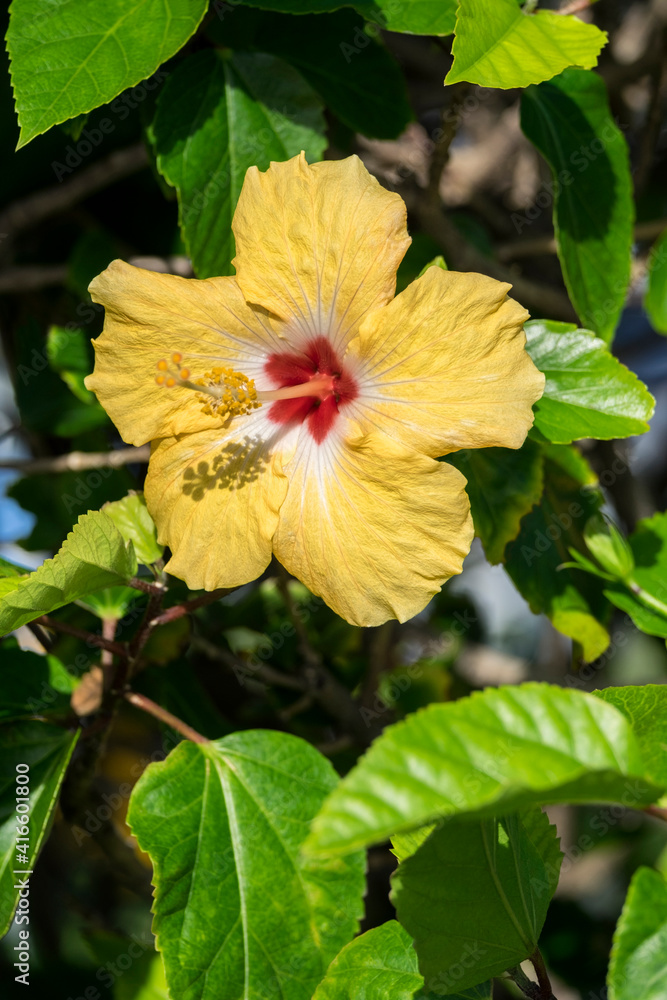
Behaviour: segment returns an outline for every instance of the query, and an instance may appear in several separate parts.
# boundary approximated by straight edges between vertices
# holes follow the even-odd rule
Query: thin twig
[[[570,0],[566,3],[562,7],[554,12],[561,15],[569,15],[581,12],[589,8],[595,0]]]
[[[545,236],[529,239],[512,241],[499,245],[496,249],[496,255],[501,262],[507,262],[525,257],[553,254],[557,253],[557,243],[554,236]],[[656,239],[667,227],[667,217],[638,224],[634,227],[633,237],[636,242]]]
[[[122,658],[127,658],[127,649],[123,644],[110,641],[103,636],[92,633],[61,621],[53,619],[46,615],[42,615],[34,620],[33,624],[41,625],[46,628],[67,634],[84,641],[87,645],[105,650]]]
[[[219,647],[202,637],[194,636],[191,643],[192,648],[199,650],[210,659],[222,664],[244,678],[253,679],[270,686],[278,686],[301,692],[306,691],[306,685],[302,679],[284,673],[266,664],[255,663],[251,665],[227,650]]]
[[[441,246],[448,261],[458,270],[483,273],[512,285],[514,296],[537,315],[567,321],[576,321],[576,314],[566,295],[550,286],[537,283],[516,274],[509,268],[493,260],[472,246],[449,218],[427,198],[423,189],[419,189],[416,184],[406,184],[402,194],[411,212],[417,219],[422,230],[432,237]]]
[[[69,269],[66,265],[56,264],[54,265],[31,265],[11,267],[0,272],[0,293],[7,294],[17,294],[63,284],[67,277]]]
[[[151,582],[135,576],[128,581],[127,586],[136,589],[153,596],[164,596],[166,590],[166,586],[159,582]]]
[[[451,145],[456,135],[461,119],[460,111],[463,103],[470,89],[470,84],[466,82],[451,85],[450,92],[451,99],[448,107],[442,109],[440,136],[434,147],[429,170],[428,195],[432,200],[439,200],[440,181],[444,170],[449,160]]]
[[[178,619],[188,614],[201,607],[211,604],[232,592],[235,588],[221,588],[184,602],[172,606],[151,619],[149,623],[152,628]]]
[[[539,996],[539,1000],[555,1000],[549,976],[542,956],[537,946],[534,951],[530,956],[530,960],[536,972],[540,989]]]
[[[100,665],[102,669],[104,677],[104,691],[107,692],[111,690],[113,678],[113,652],[107,648],[103,648],[101,652]],[[102,636],[108,643],[115,644],[115,638],[118,619],[114,618],[104,618],[102,621]]]
[[[168,725],[187,739],[193,742],[201,744],[210,743],[209,739],[200,734],[186,723],[144,695],[130,691],[126,691],[123,696],[126,701]]]
[[[654,805],[650,805],[645,807],[643,811],[647,814],[664,822],[667,822],[667,808],[659,807]]]
[[[106,158],[82,170],[61,184],[44,189],[10,205],[0,216],[0,231],[14,237],[20,232],[39,223],[50,216],[66,210],[98,191],[148,166],[148,156],[144,143],[138,143],[124,149],[116,151]]]
[[[129,447],[107,452],[83,452],[75,451],[68,454],[54,457],[23,459],[12,459],[0,461],[0,469],[14,469],[25,475],[48,473],[57,473],[67,471],[82,471],[99,468],[115,468],[136,462],[141,463],[147,463],[150,457],[150,445],[146,445],[139,447]]]

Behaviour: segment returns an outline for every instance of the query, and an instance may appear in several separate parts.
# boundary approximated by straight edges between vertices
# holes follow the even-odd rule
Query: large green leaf
[[[661,333],[667,333],[667,229],[655,243],[649,255],[648,282],[645,300],[645,307],[655,330]]]
[[[473,822],[451,821],[436,829],[416,852],[402,862],[392,878],[392,898],[402,925],[414,939],[420,968],[429,991],[442,995],[456,987],[473,987],[482,979],[497,976],[528,958],[535,949],[558,878],[562,858],[554,829],[539,808],[527,812]]]
[[[535,425],[546,438],[553,442],[564,444],[588,437],[607,440],[641,434],[648,430],[648,421],[653,413],[655,401],[642,382],[609,352],[604,342],[588,331],[578,329],[571,324],[536,319],[526,324],[527,350],[535,364],[547,377],[543,396],[535,405]]]
[[[667,995],[667,963],[664,958],[667,953],[667,884],[661,874],[643,866],[634,873],[623,910],[615,931],[607,982],[609,1000],[664,1000]]]
[[[332,959],[354,934],[362,907],[364,861],[362,856],[320,864],[302,858],[299,853],[311,819],[337,781],[332,765],[312,747],[298,738],[278,732],[247,731],[207,744],[182,743],[164,763],[151,765],[134,790],[128,820],[142,848],[152,857],[156,889],[154,931],[164,960],[169,991],[180,1000],[215,1000],[259,996],[270,982],[283,1000],[309,1000]]]
[[[609,643],[608,633],[603,623],[608,606],[603,598],[601,581],[575,570],[560,567],[571,561],[571,548],[587,552],[582,533],[589,518],[596,513],[602,502],[602,496],[589,480],[582,482],[579,466],[583,462],[574,450],[565,446],[553,445],[545,449],[545,488],[541,501],[523,519],[518,537],[508,544],[505,553],[506,568],[517,588],[528,602],[533,613],[546,613],[556,628],[581,644],[586,661],[593,660],[605,650]]]
[[[85,596],[90,592],[114,585],[124,583],[137,572],[137,560],[131,543],[127,543],[109,517],[102,512],[92,512],[80,517],[59,552],[22,581],[21,585],[0,599],[0,636],[5,634],[34,619]]]
[[[487,87],[509,88],[522,87],[548,80],[570,66],[593,67],[606,40],[606,33],[574,17],[558,15],[548,11],[526,14],[515,0],[459,0],[453,48],[454,63],[445,80],[446,84],[465,81]]]
[[[467,479],[467,489],[476,533],[482,541],[488,560],[492,563],[500,563],[508,542],[517,536],[522,518],[541,498],[543,487],[543,459],[540,445],[528,438],[521,449],[492,448],[462,451],[447,456],[447,461],[457,467]]]
[[[64,773],[78,737],[78,731],[70,732],[44,722],[24,721],[0,726],[0,860],[0,937],[7,932],[19,899],[21,883],[28,876],[21,874],[33,870],[41,846],[51,823]],[[25,835],[23,825],[17,829],[17,802],[28,801],[30,807],[27,840],[22,839]],[[16,795],[18,773],[28,775],[29,796]],[[18,911],[17,922],[19,929],[29,927]]]
[[[328,799],[315,820],[308,847],[311,851],[344,853],[383,840],[396,833],[413,829],[442,816],[478,817],[505,813],[534,804],[621,800],[630,778],[637,779],[637,805],[650,803],[660,792],[646,777],[643,760],[627,719],[619,711],[590,695],[545,684],[490,689],[453,703],[435,704],[386,729]]]
[[[596,696],[615,706],[629,719],[645,764],[645,773],[657,784],[667,787],[667,686],[654,684],[636,686],[613,687],[595,692]]]
[[[127,88],[138,84],[181,48],[196,29],[207,8],[207,0],[109,0],[102,4],[90,0],[13,0],[7,37],[16,107],[21,128],[19,148],[54,125],[103,105]]]
[[[352,6],[364,17],[386,30],[407,33],[431,35],[448,35],[454,30],[457,0],[403,0],[399,3],[394,0],[334,0],[245,0],[246,5],[291,14],[317,14],[331,12],[347,6]],[[354,33],[348,41],[360,52],[365,49],[367,42]]]
[[[552,81],[527,89],[522,98],[521,125],[524,132],[549,163],[553,176],[553,216],[559,258],[570,297],[583,324],[607,342],[612,339],[625,298],[630,275],[630,258],[633,235],[634,207],[627,145],[609,110],[605,82],[594,73],[571,68]]]
[[[4,722],[32,715],[47,715],[53,713],[66,713],[69,709],[70,697],[76,686],[76,681],[56,656],[43,656],[20,649],[12,638],[4,642],[0,648],[0,720]]]
[[[317,15],[296,17],[237,7],[233,18],[212,22],[207,30],[217,43],[237,49],[250,48],[278,56],[295,67],[321,97],[328,108],[350,128],[365,135],[383,139],[397,138],[413,117],[407,94],[405,78],[400,66],[384,46],[364,32],[363,19],[353,10],[340,10],[328,16],[323,31],[323,19]]]
[[[199,278],[233,273],[234,240],[230,225],[246,172],[254,164],[264,171],[272,160],[283,161],[304,150],[310,160],[319,160],[326,146],[322,108],[319,98],[298,72],[274,56],[261,53],[237,54],[229,57],[218,51],[208,50],[191,55],[173,71],[159,98],[151,130],[159,171],[178,192],[180,223],[187,249]]]
[[[667,639],[667,512],[662,512],[640,521],[635,531],[628,540],[634,559],[634,568],[632,572],[633,592],[622,585],[610,585],[604,590],[605,595],[614,605],[627,613],[641,630]]]

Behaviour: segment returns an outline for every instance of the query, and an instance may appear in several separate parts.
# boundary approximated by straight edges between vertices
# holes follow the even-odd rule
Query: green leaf
[[[277,732],[247,731],[207,744],[182,743],[164,763],[151,765],[137,784],[130,805],[129,822],[143,850],[150,854],[155,870],[154,932],[164,960],[169,991],[180,1000],[214,1000],[259,996],[270,982],[283,1000],[308,1000],[335,955],[353,936],[362,907],[364,861],[362,856],[319,864],[302,858],[299,852],[313,816],[337,780],[331,764],[310,745],[293,736]]]
[[[667,964],[664,957],[667,952],[667,883],[661,874],[646,867],[641,867],[635,873],[632,879],[623,910],[615,931],[607,982],[609,1000],[663,1000],[667,994]]]
[[[631,247],[633,239],[634,206],[627,143],[609,111],[605,82],[595,73],[572,69],[553,80],[528,89],[522,96],[521,125],[527,137],[543,155],[553,172],[553,218],[559,257],[569,295],[582,323],[607,342],[611,341],[624,303],[630,276]]]
[[[150,133],[156,151],[158,168],[168,183],[178,190],[180,224],[187,249],[199,278],[233,273],[234,240],[230,225],[246,172],[252,164],[265,171],[272,160],[283,161],[304,150],[310,161],[320,159],[327,143],[324,134],[325,126],[320,99],[297,71],[273,56],[260,53],[237,54],[230,57],[209,49],[189,56],[174,70],[159,97]]]
[[[90,592],[115,584],[124,583],[136,573],[137,561],[131,543],[127,543],[108,516],[100,511],[80,516],[59,552],[21,582],[20,586],[0,599],[0,636],[5,634],[36,618],[85,596]]]
[[[543,456],[540,446],[529,438],[520,449],[491,448],[462,451],[447,456],[447,461],[457,467],[467,479],[467,491],[470,501],[475,531],[482,541],[488,559],[492,564],[501,562],[508,542],[519,534],[521,520],[540,499],[543,489]]]
[[[435,994],[422,992],[423,978],[419,971],[416,953],[410,936],[396,920],[391,920],[362,934],[346,945],[330,965],[324,978],[313,995],[313,1000],[413,1000],[431,1000]],[[459,990],[445,996],[442,1000],[491,1000],[491,983],[486,983],[469,990]]]
[[[106,414],[93,393],[84,384],[84,377],[89,374],[93,366],[90,342],[80,329],[71,330],[57,326],[53,326],[48,329],[46,346],[47,356],[52,369],[59,375],[77,399],[99,411],[98,424],[106,422]]]
[[[548,11],[539,11],[533,14],[525,14],[515,0],[459,0],[453,47],[454,62],[445,80],[445,84],[465,81],[487,87],[509,88],[524,87],[548,80],[570,66],[592,68],[607,39],[606,33],[574,17],[558,15]]]
[[[648,283],[644,305],[654,328],[657,332],[667,334],[667,229],[662,234],[651,249],[648,265]]]
[[[313,1000],[367,1000],[371,997],[375,1000],[412,1000],[416,990],[424,984],[418,969],[417,958],[410,936],[396,920],[390,920],[382,925],[364,933],[345,946],[330,965],[325,977],[321,982],[313,995]]]
[[[641,630],[667,639],[667,512],[662,512],[639,522],[636,531],[627,539],[635,564],[631,579],[631,591],[620,585],[611,586],[603,592],[614,605],[627,613]]]
[[[322,31],[323,19],[316,15],[291,16],[237,7],[232,18],[209,23],[206,34],[219,44],[238,50],[250,49],[280,57],[293,66],[322,98],[325,104],[342,122],[355,131],[374,138],[391,139],[400,135],[414,116],[409,102],[404,75],[398,63],[386,48],[364,31],[364,21],[353,10],[340,10],[326,17],[326,30]]]
[[[536,948],[550,901],[556,887],[562,858],[555,831],[540,809],[524,813],[487,819],[474,823],[451,821],[434,831],[416,853],[404,860],[392,877],[392,898],[399,920],[413,938],[428,991],[441,995],[456,987],[473,987],[482,979],[496,976],[527,959]]]
[[[151,565],[161,559],[163,554],[163,547],[157,543],[157,530],[152,518],[147,509],[144,493],[132,492],[121,500],[111,502],[104,505],[103,511],[112,521],[124,539],[132,542],[138,561],[145,565]]]
[[[345,6],[353,6],[362,16],[386,30],[407,33],[431,35],[447,35],[453,33],[456,17],[456,8],[457,0],[403,0],[399,3],[394,0],[358,0],[352,3],[347,3],[342,0],[245,0],[248,6],[292,14],[318,14],[331,12]],[[350,38],[350,44],[356,45],[359,52],[363,51],[366,45],[354,36]]]
[[[0,727],[0,857],[0,937],[9,929],[19,899],[20,883],[26,876],[16,873],[32,870],[54,814],[58,795],[65,771],[78,737],[78,731],[71,732],[44,722],[25,721]],[[28,849],[24,855],[18,848],[26,842],[18,839],[17,826],[17,800],[29,802]],[[17,796],[17,766],[28,765],[29,797]],[[18,928],[29,926],[17,917]]]
[[[54,125],[107,103],[123,91],[148,77],[164,62],[177,52],[195,31],[208,6],[206,0],[135,0],[131,5],[125,0],[109,0],[101,5],[95,0],[62,0],[55,4],[50,0],[12,0],[7,40],[15,100],[21,132],[18,149]]]
[[[644,762],[646,775],[655,783],[667,787],[667,686],[646,684],[639,686],[613,687],[594,692],[596,696],[613,705],[626,716],[630,722]]]
[[[170,1000],[165,978],[164,967],[161,956],[147,950],[139,959],[134,961],[127,971],[123,971],[122,977],[117,978],[114,984],[114,1000]]]
[[[102,620],[107,619],[120,619],[124,617],[130,606],[138,598],[138,593],[134,588],[122,586],[105,588],[78,599],[76,603]]]
[[[45,656],[22,650],[10,639],[2,645],[0,659],[0,720],[4,722],[32,715],[44,715],[69,711],[71,695],[76,686],[76,681],[57,657],[49,655]]]
[[[571,560],[571,549],[587,552],[582,532],[589,518],[596,513],[603,500],[599,491],[572,474],[576,472],[581,459],[572,449],[554,445],[545,450],[545,488],[541,501],[522,520],[519,535],[505,549],[506,570],[534,613],[546,613],[557,629],[582,644],[584,660],[590,661],[601,655],[610,643],[608,633],[603,623],[608,607],[603,597],[600,582],[579,571],[562,567]]]
[[[653,413],[655,401],[642,382],[609,352],[604,342],[588,331],[578,329],[572,324],[543,320],[536,320],[526,323],[527,350],[535,364],[547,377],[543,396],[535,405],[535,426],[549,441],[565,444],[588,437],[607,440],[641,434],[649,429],[648,421]]]
[[[394,834],[414,829],[439,817],[456,816],[481,817],[553,802],[619,801],[636,778],[636,803],[647,804],[660,794],[646,777],[644,765],[629,723],[622,714],[593,696],[544,684],[529,684],[491,689],[451,703],[432,705],[387,728],[329,797],[314,822],[307,849],[320,853],[343,853],[381,841]]]

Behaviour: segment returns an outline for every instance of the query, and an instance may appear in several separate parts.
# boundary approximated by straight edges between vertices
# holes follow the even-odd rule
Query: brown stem
[[[513,285],[513,295],[536,315],[568,321],[577,321],[577,316],[566,295],[550,286],[539,284],[516,274],[512,269],[491,259],[472,246],[446,215],[426,197],[426,193],[415,184],[406,184],[401,192],[410,210],[416,218],[422,230],[433,238],[442,248],[448,263],[458,270],[483,273]]]
[[[470,83],[462,82],[451,85],[450,90],[451,99],[448,107],[442,109],[440,136],[434,147],[429,170],[429,178],[427,193],[430,199],[439,202],[439,191],[442,174],[449,160],[450,150],[451,145],[456,135],[461,119],[460,111],[464,101],[470,89]]]
[[[98,191],[125,177],[134,173],[148,165],[148,155],[143,142],[124,149],[116,151],[106,158],[79,172],[70,179],[58,185],[44,189],[10,205],[0,216],[0,232],[15,237],[19,232],[37,224],[51,216],[68,209]]]
[[[156,583],[145,580],[139,577],[134,577],[129,580],[127,586],[141,591],[152,596],[158,596],[163,597],[165,593],[166,589],[165,585],[161,583]]]
[[[650,805],[645,807],[643,811],[649,815],[662,821],[667,823],[667,808],[659,807],[654,805]]]
[[[123,695],[124,699],[136,707],[148,713],[169,726],[189,740],[196,743],[203,744],[210,742],[207,738],[200,734],[187,724],[159,705],[144,695],[127,690]]]
[[[18,294],[39,289],[64,284],[69,270],[67,265],[55,264],[47,264],[45,265],[30,265],[10,267],[0,272],[0,293],[7,294]]]
[[[101,652],[100,664],[104,675],[104,691],[108,692],[112,689],[113,675],[113,652],[107,648],[103,648]],[[115,638],[118,618],[104,618],[102,622],[102,635],[105,641],[113,645]]]
[[[149,623],[152,628],[175,620],[186,615],[199,608],[205,606],[218,600],[232,592],[234,588],[223,588],[207,593],[191,600],[172,606],[151,619]]]
[[[148,603],[138,630],[129,647],[129,668],[124,683],[128,680],[152,631],[165,594],[165,589],[161,586],[158,591],[153,590],[149,597]]]
[[[537,946],[534,951],[530,956],[530,960],[536,971],[540,991],[538,995],[539,1000],[555,1000],[547,970],[542,956]]]
[[[193,649],[198,649],[210,659],[223,664],[237,675],[242,675],[244,679],[253,679],[266,685],[282,687],[301,692],[306,691],[306,685],[302,679],[284,673],[266,664],[253,663],[252,666],[225,649],[220,648],[202,637],[194,637],[191,644]]]
[[[571,15],[585,10],[591,6],[594,0],[569,0],[564,6],[557,10],[555,13],[562,15]]]
[[[4,460],[0,462],[0,469],[5,468],[14,469],[26,475],[46,473],[57,473],[67,471],[81,471],[105,467],[116,468],[133,462],[146,463],[150,457],[150,445],[138,447],[129,447],[109,452],[93,453],[75,451],[65,455],[43,458]]]
[[[53,619],[46,615],[42,615],[34,620],[34,623],[59,632],[70,635],[83,641],[88,645],[101,648],[126,660],[128,654],[126,648],[123,644],[108,640],[102,635],[98,635],[57,620]]]

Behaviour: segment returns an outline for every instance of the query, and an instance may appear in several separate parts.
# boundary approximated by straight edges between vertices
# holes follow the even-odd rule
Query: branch
[[[55,265],[37,265],[12,267],[0,272],[0,293],[7,294],[15,294],[63,284],[68,276],[68,266],[57,264]]]
[[[429,171],[428,194],[433,199],[438,198],[442,174],[449,160],[450,148],[455,137],[460,123],[460,109],[470,89],[470,83],[462,82],[451,86],[450,93],[452,98],[448,107],[442,109],[440,137],[435,144]]]
[[[127,658],[127,649],[123,644],[112,641],[102,636],[87,631],[58,620],[53,619],[46,615],[42,615],[34,620],[32,624],[42,625],[46,628],[61,632],[79,639],[85,642],[90,646],[94,646],[125,659]]]
[[[39,223],[51,216],[66,210],[98,191],[146,167],[149,161],[147,152],[143,142],[117,151],[106,158],[77,173],[74,177],[56,186],[44,189],[10,205],[0,216],[0,232],[14,238],[18,233]]]
[[[150,457],[150,445],[146,445],[139,447],[129,447],[107,452],[72,452],[68,454],[54,457],[23,459],[12,459],[0,461],[0,469],[14,469],[25,475],[31,475],[45,473],[57,473],[67,471],[81,471],[106,467],[115,468],[135,462],[140,463],[147,463]]]
[[[151,619],[149,623],[152,628],[175,620],[186,615],[199,608],[205,606],[218,600],[230,593],[237,588],[220,588],[185,602],[178,604],[172,606]]]
[[[569,15],[581,12],[589,8],[596,0],[570,0],[570,2],[565,3],[565,5],[554,12],[560,15]]]
[[[642,809],[645,813],[664,822],[667,822],[667,808],[659,807],[654,805],[650,805]]]
[[[200,734],[187,724],[159,705],[144,695],[130,691],[126,691],[123,696],[126,701],[168,725],[187,739],[193,742],[206,745],[210,740]]]
[[[566,295],[552,287],[540,284],[515,274],[513,270],[491,259],[472,246],[443,212],[440,205],[428,198],[426,192],[413,184],[402,192],[408,208],[418,220],[420,227],[442,247],[448,262],[460,270],[482,273],[512,285],[514,296],[537,315],[568,321],[576,321],[576,314]]]
[[[500,261],[505,262],[531,256],[551,254],[557,253],[557,243],[554,236],[544,236],[531,239],[518,240],[499,245],[496,249],[496,255]],[[667,228],[667,217],[637,224],[633,232],[635,242],[654,240]]]

